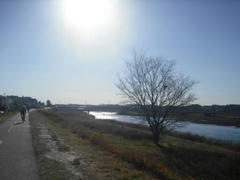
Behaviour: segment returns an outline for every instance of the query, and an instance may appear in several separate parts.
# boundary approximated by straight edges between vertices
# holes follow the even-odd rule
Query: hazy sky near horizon
[[[94,0],[85,1],[81,0],[26,0],[16,1],[0,0],[0,94],[24,96],[31,96],[43,101],[50,98],[53,103],[86,103],[90,104],[117,103],[121,102],[121,97],[117,95],[118,91],[114,84],[117,80],[117,74],[124,70],[124,62],[130,58],[134,49],[140,52],[144,51],[148,56],[158,56],[171,60],[175,60],[177,71],[187,74],[194,80],[199,82],[193,90],[199,99],[194,103],[205,104],[240,104],[240,0],[234,0],[109,0],[100,1]]]

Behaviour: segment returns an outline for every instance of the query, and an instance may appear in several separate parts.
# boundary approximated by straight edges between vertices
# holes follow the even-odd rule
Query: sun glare
[[[63,0],[62,3],[61,10],[62,8],[62,15],[64,20],[67,27],[80,32],[90,33],[105,29],[109,27],[113,22],[114,17],[115,13],[115,0]]]

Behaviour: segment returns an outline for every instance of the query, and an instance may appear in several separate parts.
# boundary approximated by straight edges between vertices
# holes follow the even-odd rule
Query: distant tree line
[[[193,104],[191,105],[179,107],[175,107],[171,109],[170,113],[193,113],[212,114],[223,113],[232,114],[240,114],[240,105],[235,104],[223,105],[207,105],[203,106],[198,104]],[[136,105],[126,105],[128,106],[121,107],[120,113],[124,114],[127,111],[141,113],[141,109]]]
[[[197,104],[193,104],[189,105],[180,107],[173,107],[170,112],[171,113],[199,113],[211,116],[215,114],[225,114],[240,115],[240,104],[218,105],[204,105],[204,106]],[[91,111],[112,111],[117,112],[120,114],[129,114],[127,113],[134,114],[141,114],[141,108],[137,105],[132,104],[126,105],[108,104],[104,104],[106,105],[87,105],[85,108]],[[76,104],[74,107],[78,107]],[[69,105],[67,105],[71,107],[73,106]]]
[[[198,113],[205,114],[207,116],[214,116],[216,114],[224,114],[239,115],[240,113],[240,105],[235,104],[223,105],[208,105],[202,106],[197,104],[193,104],[193,105],[181,107],[176,108],[171,111],[174,113]]]
[[[180,107],[173,107],[170,112],[171,113],[191,113],[212,114],[223,114],[221,113],[228,114],[234,114],[239,115],[240,113],[240,104],[218,105],[206,105],[193,104],[189,105]],[[130,104],[126,105],[112,104],[91,105],[71,104],[58,104],[54,106],[71,109],[82,109],[92,111],[102,111],[117,112],[120,114],[127,114],[128,112],[134,114],[141,114],[141,109],[138,105]]]
[[[22,106],[26,106],[28,108],[36,108],[43,107],[44,105],[44,103],[39,101],[38,100],[31,97],[27,97],[11,96],[1,96],[0,94],[0,111],[15,111],[22,107]]]
[[[171,113],[192,113],[211,114],[217,114],[221,113],[234,114],[240,114],[240,104],[217,105],[207,105],[203,106],[198,104],[193,104],[189,105],[180,107],[173,107],[170,112]],[[134,114],[141,114],[141,109],[138,105],[130,104],[126,105],[112,104],[89,105],[73,104],[57,104],[56,106],[64,108],[75,109],[82,109],[92,111],[104,111],[117,112],[120,114],[125,114],[129,112],[133,113]]]

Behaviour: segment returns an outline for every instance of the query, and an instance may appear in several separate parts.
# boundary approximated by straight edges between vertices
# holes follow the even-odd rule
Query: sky
[[[221,104],[240,104],[240,0],[234,0],[109,0],[91,0],[87,1],[81,0],[0,0],[0,94],[24,96],[31,96],[43,101],[49,99],[54,103],[103,104],[113,104],[123,102],[115,85],[117,81],[117,75],[124,71],[124,62],[130,59],[134,50],[147,55],[175,61],[177,71],[188,75],[198,83],[193,90],[198,99],[194,102],[202,105]]]

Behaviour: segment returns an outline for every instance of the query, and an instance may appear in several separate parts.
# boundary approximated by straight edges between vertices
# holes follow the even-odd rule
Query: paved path
[[[23,124],[20,117],[19,113],[0,124],[0,180],[39,180],[39,179],[34,151],[32,143],[31,130],[29,124],[29,118],[27,113],[26,120]]]

